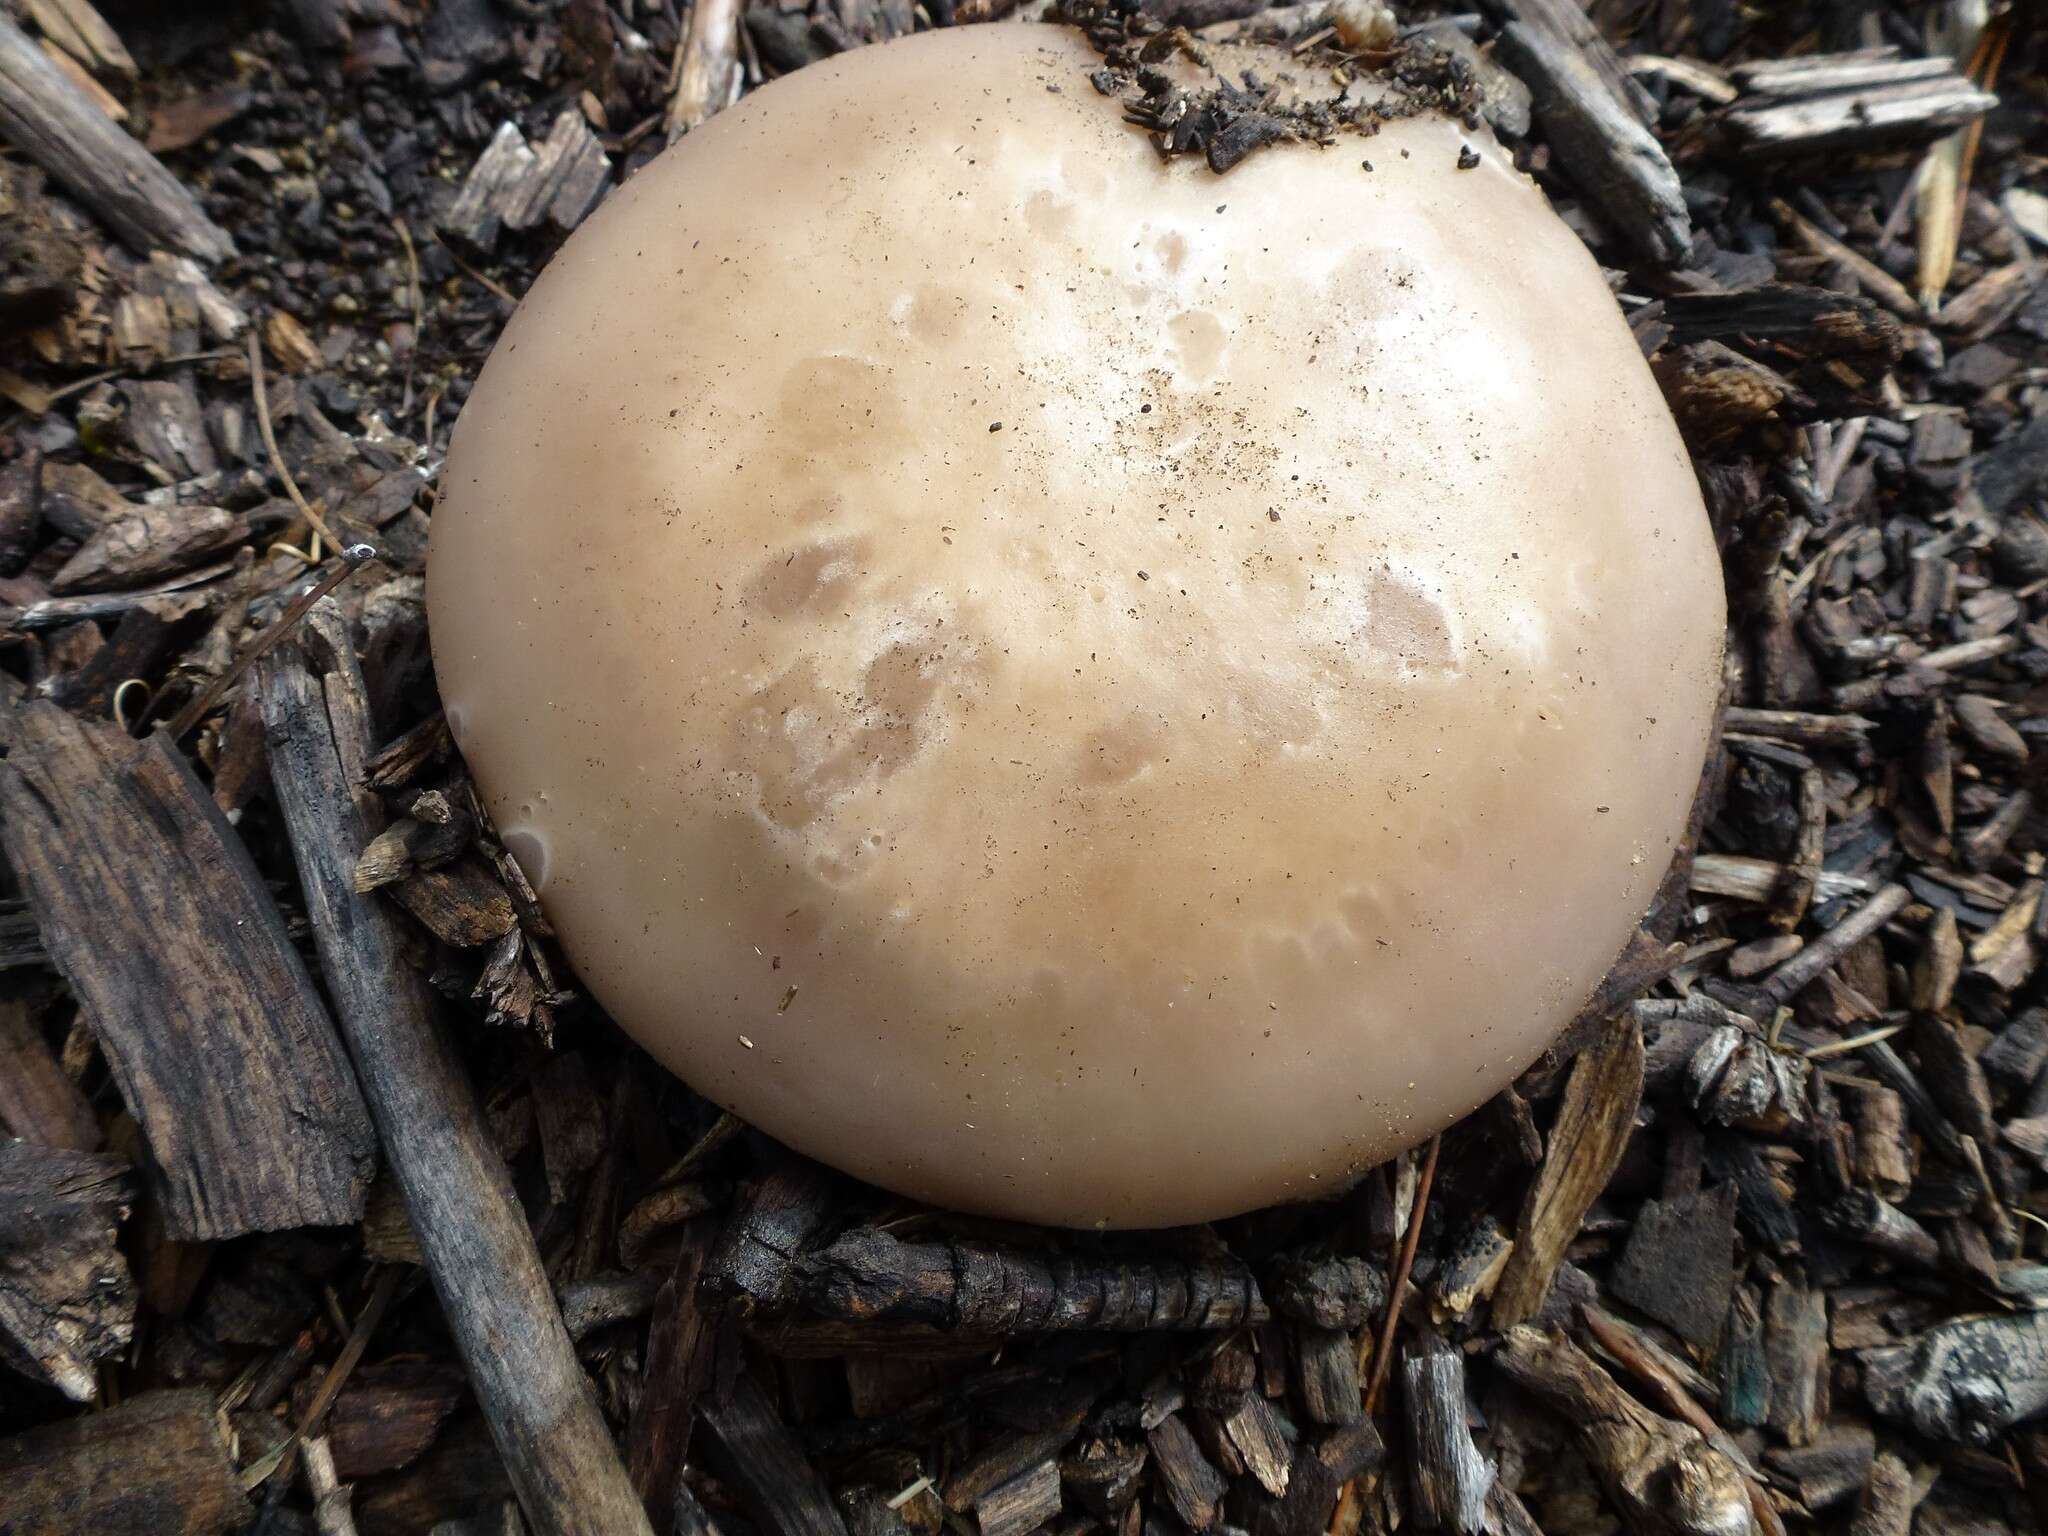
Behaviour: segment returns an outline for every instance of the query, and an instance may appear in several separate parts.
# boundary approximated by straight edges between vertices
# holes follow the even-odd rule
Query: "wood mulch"
[[[1549,1057],[1467,1121],[1334,1199],[1172,1233],[1078,1234],[966,1220],[910,1205],[797,1160],[657,1071],[582,997],[453,757],[428,668],[420,571],[447,431],[510,308],[565,233],[666,143],[766,78],[914,28],[997,20],[1016,0],[293,0],[276,4],[7,0],[0,25],[0,1134],[0,1532],[721,1533],[732,1536],[1449,1532],[1988,1536],[2048,1527],[2048,326],[2048,30],[2031,4],[1670,0],[1503,0],[1397,7],[1404,47],[1430,50],[1595,250],[1693,449],[1725,560],[1732,624],[1727,707],[1688,846],[1607,987]],[[1342,69],[1371,5],[1141,0],[1078,10],[1120,91],[1170,29],[1253,28]],[[1235,87],[1184,112],[1140,89],[1138,116],[1225,169],[1291,128]]]

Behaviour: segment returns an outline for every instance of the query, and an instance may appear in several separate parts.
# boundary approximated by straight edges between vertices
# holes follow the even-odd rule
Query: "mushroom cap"
[[[1477,1107],[1527,1066],[1588,999],[1656,890],[1689,815],[1718,693],[1724,613],[1720,570],[1687,452],[1594,260],[1498,149],[1436,115],[1260,152],[1220,179],[1192,156],[1166,162],[1087,82],[1098,61],[1068,29],[1007,23],[923,34],[824,61],[750,95],[641,170],[566,243],[514,315],[459,418],[433,523],[428,592],[436,666],[453,734],[583,982],[626,1031],[700,1092],[803,1152],[896,1191],[967,1211],[1073,1225],[1175,1225],[1322,1193]]]

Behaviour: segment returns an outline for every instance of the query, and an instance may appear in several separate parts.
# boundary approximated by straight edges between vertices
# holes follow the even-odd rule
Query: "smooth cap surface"
[[[429,597],[438,676],[458,743],[584,983],[626,1029],[698,1090],[800,1150],[890,1188],[961,1209],[1077,1225],[1178,1224],[1323,1192],[1476,1107],[1530,1062],[1588,997],[1652,896],[1688,814],[1718,689],[1721,573],[1686,452],[1591,256],[1498,150],[1438,117],[1257,153],[1227,176],[1159,155],[1087,82],[1098,61],[1066,30],[1008,23],[926,34],[817,64],[744,99],[641,172],[572,237],[516,313],[462,413],[434,518]]]

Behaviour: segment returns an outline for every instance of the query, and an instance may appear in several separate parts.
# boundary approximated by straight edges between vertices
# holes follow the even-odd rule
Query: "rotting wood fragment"
[[[1282,1499],[1251,1498],[1250,1536],[1318,1536],[1328,1530],[1344,1485],[1380,1466],[1386,1459],[1385,1447],[1368,1419],[1325,1432],[1321,1437],[1305,1441],[1292,1466],[1287,1494]]]
[[[1323,1329],[1357,1329],[1380,1315],[1387,1303],[1386,1280],[1380,1269],[1355,1256],[1292,1254],[1275,1261],[1267,1274],[1267,1290],[1274,1312]]]
[[[1795,1447],[1810,1442],[1828,1411],[1827,1299],[1823,1292],[1788,1280],[1772,1288],[1765,1318],[1765,1346],[1771,1372],[1770,1423]]]
[[[977,1242],[905,1243],[878,1229],[855,1229],[798,1261],[804,1303],[821,1315],[861,1323],[917,1324],[969,1335],[1078,1330],[1221,1329],[1262,1322],[1269,1315],[1256,1283],[1246,1268],[1228,1260],[1146,1263],[1053,1256]]]
[[[250,536],[249,526],[241,516],[213,506],[136,504],[129,512],[101,526],[51,578],[51,591],[61,594],[142,586],[185,572]]]
[[[14,1141],[0,1143],[0,1361],[51,1384],[74,1401],[91,1402],[97,1395],[94,1362],[127,1346],[133,1336],[136,1299],[127,1264],[116,1243],[118,1226],[134,1195],[127,1163],[115,1157]]]
[[[1117,1521],[1135,1498],[1149,1458],[1149,1449],[1142,1444],[1092,1436],[1061,1459],[1061,1473],[1065,1491],[1083,1511],[1108,1524]]]
[[[1147,1432],[1154,1477],[1169,1506],[1191,1530],[1203,1531],[1217,1524],[1221,1516],[1221,1502],[1229,1484],[1202,1453],[1191,1432],[1177,1414],[1169,1414]]]
[[[19,1536],[205,1536],[242,1527],[250,1514],[210,1390],[147,1392],[107,1411],[60,1422],[0,1442],[0,1530]]]
[[[1498,1361],[1511,1379],[1552,1403],[1570,1422],[1597,1475],[1633,1529],[1677,1536],[1737,1536],[1757,1530],[1749,1495],[1739,1469],[1692,1428],[1654,1415],[1625,1393],[1597,1363],[1563,1337],[1522,1326],[1509,1331]]]
[[[462,1373],[450,1363],[401,1359],[357,1366],[333,1402],[322,1427],[337,1474],[350,1480],[393,1470],[414,1462],[426,1449],[467,1394]]]
[[[665,1283],[662,1273],[651,1268],[631,1271],[607,1271],[564,1283],[558,1290],[565,1327],[573,1340],[580,1341],[600,1330],[651,1313]]]
[[[1667,1324],[1684,1339],[1703,1348],[1712,1346],[1721,1335],[1735,1280],[1734,1257],[1736,1189],[1725,1183],[1666,1201],[1645,1201],[1608,1281],[1613,1293],[1649,1316]]]
[[[1889,79],[1868,79],[1839,86],[1741,99],[1722,119],[1733,144],[1743,153],[1761,156],[1784,156],[1863,149],[1906,142],[1924,141],[1983,117],[1998,106],[1998,97],[1982,90],[1958,72],[1917,70],[1926,61],[1906,61],[1908,68]]]
[[[738,1302],[743,1308],[774,1312],[787,1307],[795,1298],[799,1281],[797,1263],[826,1225],[839,1184],[834,1174],[811,1161],[790,1155],[781,1159],[755,1184],[726,1227],[706,1267],[703,1284],[712,1295]]]
[[[1292,1330],[1295,1383],[1308,1419],[1319,1424],[1346,1424],[1358,1421],[1364,1413],[1357,1346],[1351,1334],[1340,1330],[1301,1325]]]
[[[1292,1431],[1266,1397],[1254,1392],[1247,1392],[1238,1406],[1221,1420],[1223,1432],[1248,1472],[1267,1494],[1284,1497],[1289,1483],[1294,1455]]]
[[[1402,1367],[1403,1394],[1413,1459],[1413,1492],[1417,1521],[1423,1528],[1450,1530],[1461,1536],[1480,1536],[1487,1524],[1487,1502],[1495,1477],[1494,1466],[1479,1453],[1466,1422],[1464,1358],[1436,1335],[1426,1333],[1421,1344],[1404,1352]]]
[[[1576,0],[1482,0],[1485,10],[1504,20],[1513,20],[1578,54],[1617,102],[1637,121],[1647,125],[1656,119],[1656,105],[1648,91],[1633,76],[1629,67]]]
[[[1048,1457],[987,1492],[976,1502],[974,1509],[981,1536],[1025,1536],[1044,1525],[1061,1511],[1061,1479],[1057,1462]]]
[[[997,1436],[953,1469],[939,1486],[940,1502],[956,1513],[975,1508],[999,1486],[1029,1473],[1072,1443],[1099,1391],[1095,1383],[1086,1381],[1050,1401],[1048,1422]]]
[[[89,1010],[102,1048],[150,1149],[149,1173],[173,1236],[210,1239],[290,1227],[337,1225],[360,1217],[371,1170],[373,1141],[363,1102],[331,1024],[248,852],[179,756],[162,737],[136,742],[113,727],[87,724],[46,701],[21,706],[6,722],[9,752],[0,769],[0,800],[8,856],[31,896],[50,954]]]
[[[2011,1426],[2048,1409],[2048,1312],[2031,1311],[2011,1315],[1965,1318],[1937,1324],[1917,1336],[1897,1377],[1874,1373],[1866,1379],[1866,1391],[1878,1413],[1907,1422],[1919,1434],[1937,1442],[1990,1446]]]
[[[1917,1497],[1912,1471],[1896,1453],[1885,1451],[1877,1455],[1872,1462],[1867,1480],[1857,1500],[1855,1512],[1848,1528],[1848,1536],[1908,1536]]]
[[[1531,89],[1535,114],[1565,169],[1579,180],[1619,233],[1655,264],[1671,265],[1683,260],[1691,246],[1691,224],[1677,176],[1658,141],[1632,116],[1581,53],[1559,39],[1520,21],[1504,26],[1497,46],[1502,62]]]

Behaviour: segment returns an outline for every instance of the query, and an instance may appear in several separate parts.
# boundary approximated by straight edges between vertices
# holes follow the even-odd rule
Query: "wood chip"
[[[99,1394],[93,1363],[128,1346],[134,1332],[135,1294],[126,1261],[116,1245],[117,1229],[133,1198],[134,1184],[126,1163],[115,1157],[14,1141],[0,1143],[0,1358],[57,1388],[73,1401],[90,1402]]]
[[[742,1369],[727,1395],[710,1394],[700,1408],[723,1471],[730,1477],[748,1515],[765,1536],[848,1536],[843,1520],[798,1441],[785,1426],[751,1371]]]
[[[1691,247],[1691,224],[1677,176],[1663,150],[1579,50],[1527,23],[1513,22],[1503,29],[1497,46],[1501,61],[1530,87],[1537,119],[1565,169],[1576,178],[1617,231],[1654,263],[1671,266],[1683,260]]]
[[[1496,1478],[1493,1465],[1479,1453],[1468,1428],[1463,1357],[1437,1336],[1428,1333],[1421,1344],[1404,1352],[1402,1367],[1403,1394],[1411,1451],[1415,1461],[1413,1493],[1417,1523],[1424,1528],[1448,1530],[1460,1536],[1478,1536],[1487,1529],[1488,1495]]]
[[[1583,1052],[1574,1065],[1542,1167],[1525,1200],[1517,1226],[1514,1247],[1491,1302],[1491,1316],[1495,1328],[1509,1328],[1535,1314],[1587,1209],[1605,1186],[1627,1142],[1641,1095],[1645,1069],[1642,1035],[1629,1015],[1612,1020],[1603,1038]]]
[[[147,1392],[107,1411],[54,1424],[0,1442],[0,1527],[14,1536],[77,1536],[85,1531],[117,1536],[211,1536],[244,1526],[251,1516],[210,1389]]]
[[[281,1228],[343,1224],[361,1216],[373,1157],[369,1122],[352,1072],[271,896],[244,847],[177,753],[159,738],[136,742],[112,727],[88,725],[49,703],[34,701],[14,713],[0,785],[8,857],[31,896],[51,955],[85,1005],[124,1098],[149,1144],[151,1180],[174,1236],[210,1239]]]

